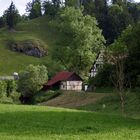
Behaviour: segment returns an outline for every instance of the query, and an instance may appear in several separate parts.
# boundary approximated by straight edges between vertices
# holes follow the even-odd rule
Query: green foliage
[[[7,82],[7,96],[9,96],[9,95],[14,93],[17,89],[17,81],[13,80],[9,80],[5,82]]]
[[[11,2],[11,4],[9,8],[5,11],[4,15],[6,18],[6,22],[9,28],[9,29],[13,29],[17,23],[19,18],[19,14],[18,11],[15,6],[13,2]]]
[[[138,23],[140,19],[140,3],[134,3],[128,2],[130,3],[127,3],[128,10],[129,12],[132,16],[135,23]]]
[[[82,5],[84,8],[84,14],[88,15],[95,16],[95,10],[96,12],[95,7],[96,7],[94,1],[92,0],[85,0],[87,1],[83,1]],[[99,6],[99,5],[98,4],[98,6]]]
[[[114,93],[116,91],[113,86],[110,86],[113,83],[110,83],[110,81],[107,83],[108,84],[107,86],[101,86],[94,89],[94,93],[97,93],[98,94],[98,93],[101,93],[102,94],[102,93],[108,94],[108,93]],[[110,84],[110,85],[109,85]],[[108,85],[109,85],[109,86]]]
[[[109,33],[110,35],[110,41],[112,41],[118,37],[121,33],[128,25],[133,24],[133,20],[130,14],[127,9],[122,6],[115,4],[111,6],[110,5],[108,12],[109,19],[108,20],[110,26],[110,30],[111,29]],[[111,37],[112,35],[112,39]]]
[[[138,77],[140,74],[140,58],[139,60],[140,52],[140,46],[139,48],[140,44],[140,24],[136,24],[138,25],[134,27],[129,27],[123,35],[123,39],[128,48],[128,56],[126,60],[125,66],[126,68],[125,67],[125,72],[127,76],[127,80],[129,84],[129,87],[132,88],[136,87],[137,85],[137,81]]]
[[[94,88],[94,87],[98,88],[99,86],[99,88],[104,87],[112,87],[113,85],[112,81],[111,80],[111,75],[114,75],[114,66],[113,66],[109,64],[104,64],[103,68],[101,69],[100,70],[94,78],[93,76],[90,80],[89,78],[89,85]]]
[[[9,97],[10,97],[15,104],[20,104],[21,102],[20,101],[21,93],[20,93],[16,91],[14,92],[12,92]]]
[[[65,0],[65,6],[72,7],[78,7],[80,5],[77,5],[81,2],[78,0]]]
[[[54,17],[55,16],[57,11],[56,10],[52,3],[49,1],[44,1],[43,6],[43,8],[45,12],[44,13],[45,15],[49,15],[50,17]]]
[[[122,4],[128,0],[112,0],[112,1],[113,4],[124,5]]]
[[[3,28],[5,25],[5,21],[4,17],[0,17],[0,28]]]
[[[114,73],[114,75],[112,72],[111,78],[114,85],[120,92],[122,92],[124,88],[125,80],[125,75],[124,71],[125,67],[124,69],[125,66],[124,66],[126,58],[127,58],[128,53],[128,49],[126,45],[121,39],[120,37],[118,40],[114,40],[116,41],[107,48],[107,52],[106,56],[107,60],[108,63],[113,65],[115,66]]]
[[[0,81],[0,103],[20,103],[19,99],[20,95],[21,94],[16,92],[17,88],[17,84],[16,81],[12,80],[7,80],[5,81]]]
[[[86,0],[81,1],[82,5],[84,8],[84,14],[87,15],[95,16],[99,24],[99,27],[103,30],[103,34],[106,40],[107,44],[108,45],[114,42],[114,40],[118,38],[122,31],[127,28],[127,26],[131,24],[132,25],[138,22],[140,18],[140,4],[138,3],[134,3],[134,1],[132,1],[112,0],[112,2],[111,4],[109,0],[88,0]]]
[[[51,91],[43,92],[45,91],[41,91],[37,93],[34,97],[34,101],[35,103],[39,103],[47,101],[56,97],[60,95],[61,93],[61,91]]]
[[[51,17],[55,17],[61,6],[61,0],[47,0],[43,2],[43,6],[44,14],[50,16]]]
[[[7,85],[5,81],[0,81],[0,98],[4,97],[2,96],[8,96],[6,95],[7,93],[6,89],[7,91]]]
[[[87,75],[87,74],[93,63],[96,57],[96,54],[104,47],[104,43],[105,41],[102,35],[101,31],[97,26],[97,22],[95,18],[90,16],[85,16],[83,15],[81,10],[80,9],[76,9],[72,7],[66,7],[64,10],[60,11],[58,20],[54,22],[58,22],[57,27],[58,29],[61,33],[61,38],[53,52],[55,53],[53,55],[55,59],[60,61],[68,70],[74,71],[82,75]]]
[[[121,39],[120,37],[117,41],[116,39],[115,42],[108,47],[107,50],[107,55],[109,56],[106,56],[110,58],[110,60],[109,61],[115,64],[117,60],[118,61],[119,61],[125,58],[126,58],[126,56],[128,53],[128,49],[126,45]]]
[[[140,75],[140,58],[139,60],[140,52],[140,46],[139,48],[140,43],[139,39],[140,33],[140,24],[136,24],[138,25],[134,27],[133,26],[129,26],[126,30],[122,32],[121,36],[116,40],[114,44],[112,44],[110,48],[112,48],[114,50],[114,54],[117,55],[117,53],[118,53],[120,57],[120,61],[123,58],[125,58],[124,64],[124,68],[125,78],[126,87],[133,88],[137,86],[136,83],[137,83],[138,75]],[[122,57],[120,56],[124,56],[125,57]]]
[[[30,65],[26,68],[27,69],[19,74],[18,88],[19,90],[23,96],[23,97],[27,97],[31,98],[40,90],[41,90],[42,87],[44,83],[46,83],[48,79],[48,73],[47,69],[44,65],[40,65],[34,66],[35,65]]]
[[[77,108],[80,108],[78,109],[84,110],[100,112],[110,114],[121,114],[120,101],[119,97],[116,93],[115,91],[111,96],[107,96],[102,98],[102,99],[97,101],[93,103],[88,104]],[[136,92],[125,92],[125,99],[126,97],[125,102],[125,107],[124,105],[125,115],[127,115],[131,117],[133,117],[131,116],[138,117],[139,119],[140,115],[140,107],[139,100],[135,93]],[[106,107],[104,108],[103,109],[103,105],[104,103]],[[104,91],[106,90],[105,88]]]
[[[39,0],[34,0],[31,2],[27,3],[26,10],[28,13],[29,11],[29,18],[32,19],[39,17],[42,15],[41,10],[41,1]]]
[[[6,96],[2,96],[0,99],[0,103],[5,104],[13,104],[13,102],[12,98]]]

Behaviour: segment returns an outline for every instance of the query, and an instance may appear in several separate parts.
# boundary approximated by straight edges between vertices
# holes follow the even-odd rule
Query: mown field
[[[124,118],[126,117],[108,115],[97,113],[92,112],[80,111],[68,109],[48,107],[36,106],[9,105],[4,105],[0,104],[0,139],[3,140],[59,140],[113,140],[140,140],[140,119]]]

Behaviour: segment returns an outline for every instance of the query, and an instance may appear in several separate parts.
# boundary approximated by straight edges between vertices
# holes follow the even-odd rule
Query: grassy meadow
[[[140,119],[135,119],[118,116],[107,115],[98,113],[90,112],[59,108],[50,107],[34,106],[11,105],[4,105],[0,104],[0,139],[3,140],[59,140],[113,140],[140,140]]]
[[[47,16],[46,18],[45,16],[33,20],[21,23],[19,23],[16,27],[16,31],[12,32],[9,31],[5,28],[0,29],[0,71],[0,75],[11,75],[14,71],[19,72],[19,71],[24,69],[27,65],[32,64],[36,65],[39,64],[43,64],[47,66],[49,71],[54,71],[59,68],[59,64],[53,60],[52,61],[51,54],[51,50],[56,43],[57,41],[58,35],[52,30],[48,24]],[[48,56],[42,58],[38,58],[26,55],[21,53],[15,52],[9,50],[7,45],[8,41],[12,41],[11,40],[17,41],[32,40],[38,40],[47,48],[48,52]]]
[[[89,111],[93,111],[102,113],[118,115],[121,115],[121,110],[120,99],[118,95],[114,93],[110,94],[108,94],[110,95],[102,98],[102,99],[95,101],[97,102],[87,103],[86,105],[82,105],[78,107],[77,108],[77,109]],[[126,94],[125,98],[124,111],[125,111],[124,114],[128,116],[136,118],[140,118],[140,101],[134,92],[127,92],[124,94]],[[96,93],[97,95],[99,94],[103,94],[101,93]],[[105,108],[103,108],[103,105],[105,105]]]

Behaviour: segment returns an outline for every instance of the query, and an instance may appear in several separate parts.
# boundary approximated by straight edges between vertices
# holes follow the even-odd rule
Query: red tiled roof
[[[66,80],[74,74],[74,72],[70,72],[64,71],[62,72],[60,72],[53,77],[52,79],[47,82],[48,83],[44,85],[49,86],[50,86],[60,81],[62,81]]]

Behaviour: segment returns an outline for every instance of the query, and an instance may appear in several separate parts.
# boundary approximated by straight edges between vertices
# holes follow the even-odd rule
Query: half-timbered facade
[[[52,89],[56,90],[54,89],[67,90],[73,90],[80,91],[82,90],[82,86],[83,82],[80,76],[73,72],[70,72],[65,71],[61,72],[57,74],[50,80],[45,84],[44,83],[43,90],[51,90],[49,89],[54,90]]]

